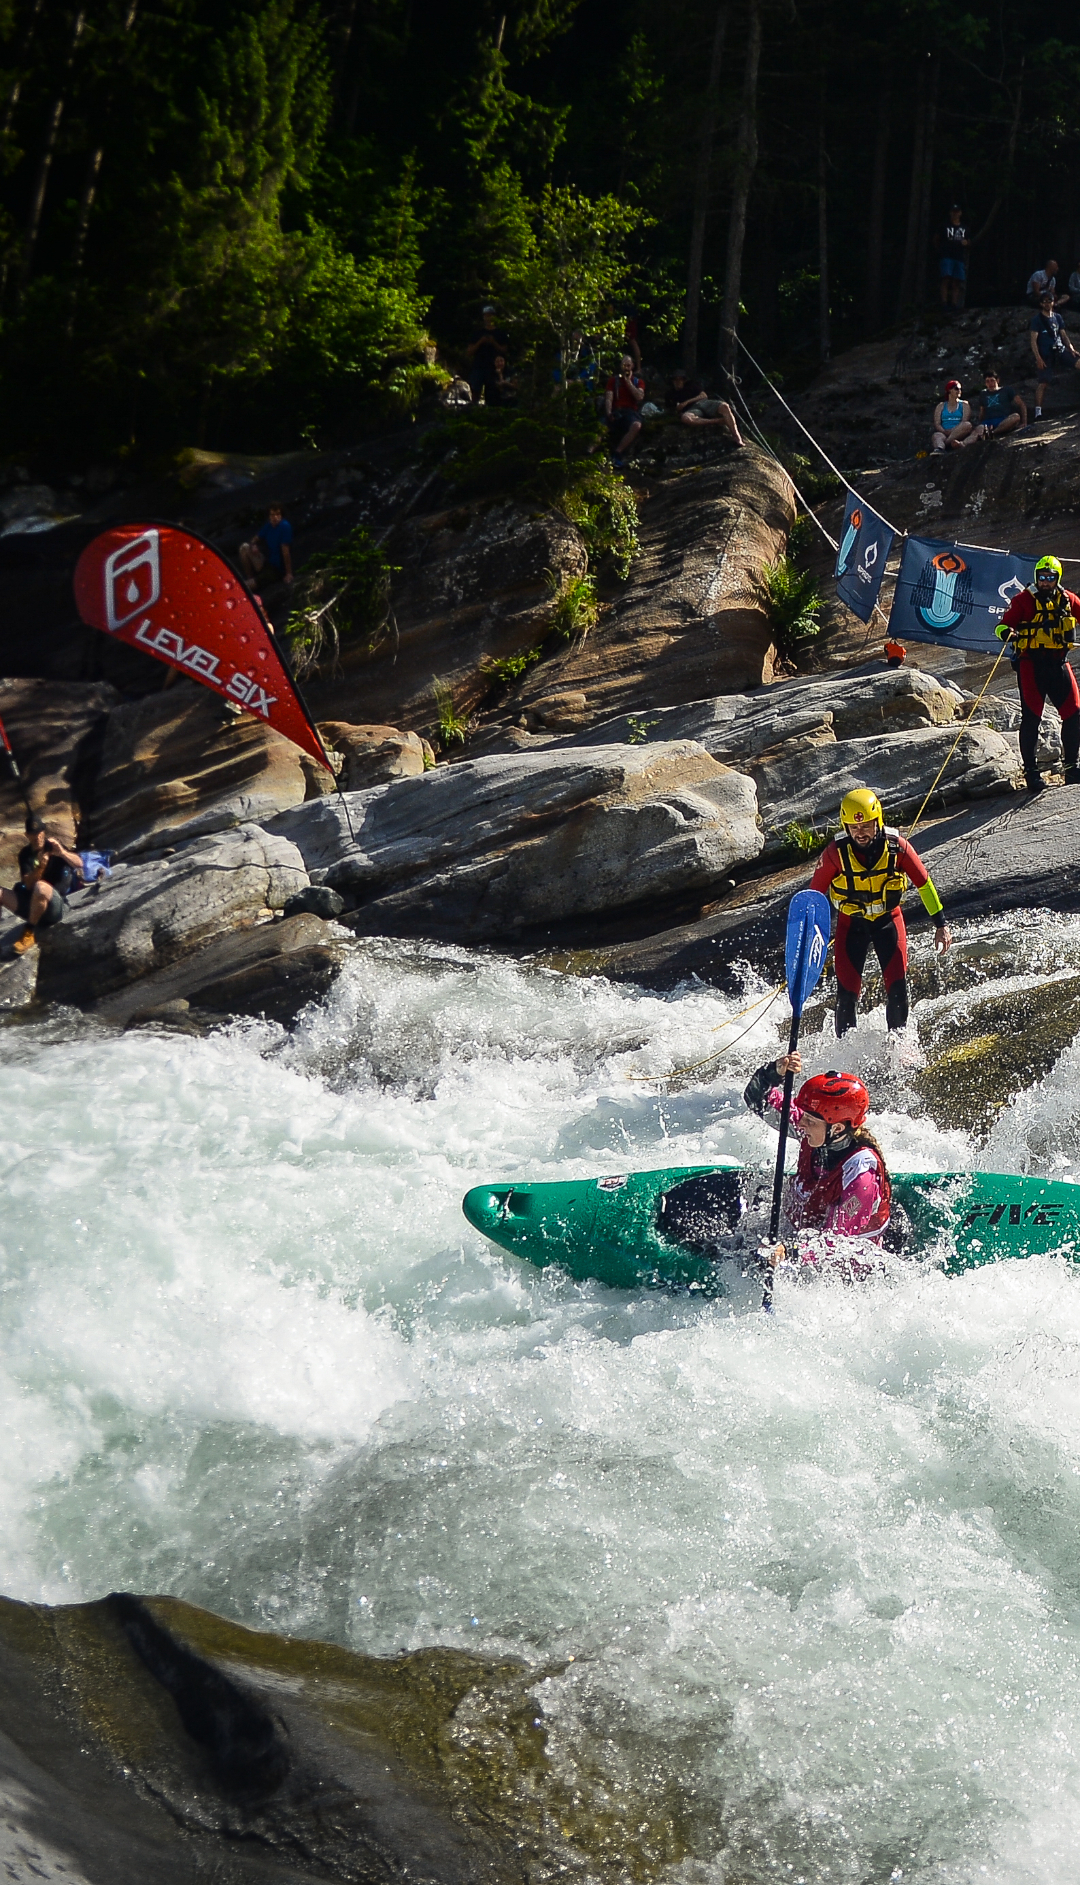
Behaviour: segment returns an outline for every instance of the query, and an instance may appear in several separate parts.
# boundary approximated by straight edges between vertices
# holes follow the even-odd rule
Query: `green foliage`
[[[563,580],[554,572],[548,571],[546,580],[554,599],[552,622],[553,631],[568,640],[585,638],[598,619],[599,609],[594,578],[588,574]]]
[[[361,524],[353,528],[329,553],[312,557],[299,574],[296,603],[284,629],[296,675],[301,680],[316,670],[337,672],[342,639],[377,638],[386,627],[389,611],[391,577],[398,571],[388,563],[384,550]]]
[[[609,465],[592,458],[562,494],[558,506],[581,531],[592,562],[606,555],[611,557],[617,575],[625,582],[639,547],[637,505],[633,492]]]
[[[432,683],[437,715],[439,740],[442,751],[447,751],[454,744],[464,744],[468,734],[470,724],[468,718],[458,715],[455,709],[452,690],[444,681],[437,679]]]
[[[609,555],[624,581],[637,550],[637,506],[632,492],[608,465],[594,455],[600,433],[590,398],[580,387],[569,386],[565,398],[514,410],[473,406],[448,421],[434,448],[444,450],[447,438],[454,454],[444,460],[444,474],[449,482],[471,495],[499,494],[553,505],[580,529],[593,563]]]
[[[489,659],[485,666],[485,671],[496,682],[504,686],[509,687],[516,683],[542,656],[542,648],[537,646],[531,649],[500,659]]]
[[[626,743],[631,744],[647,743],[650,730],[655,726],[659,724],[658,720],[646,720],[643,716],[629,715]]]
[[[763,566],[761,580],[777,646],[783,654],[789,653],[796,642],[816,636],[822,627],[818,613],[824,601],[811,571],[800,571],[789,556],[781,555],[776,561]]]
[[[797,517],[788,535],[787,552],[790,557],[795,558],[804,555],[814,545],[818,534],[816,524],[810,516],[804,513]]]
[[[576,356],[575,335],[586,334],[614,349],[619,345],[623,323],[611,302],[628,277],[627,238],[649,221],[638,209],[609,194],[592,200],[571,187],[545,186],[537,203],[530,206],[528,232],[521,251],[506,258],[499,273],[499,292],[527,355],[553,343],[561,364]]]
[[[815,828],[805,826],[795,821],[790,821],[784,828],[782,835],[785,847],[789,851],[801,854],[811,854],[821,849],[827,841],[827,834],[819,833]]]

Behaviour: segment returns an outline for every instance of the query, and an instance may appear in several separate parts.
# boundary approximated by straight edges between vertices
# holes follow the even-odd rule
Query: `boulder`
[[[345,958],[345,945],[331,934],[326,922],[313,913],[286,914],[282,920],[219,936],[191,955],[95,1002],[93,1012],[105,1020],[125,1025],[182,1019],[191,1013],[249,1015],[289,1024],[309,1002],[323,998],[335,979]]]
[[[291,743],[250,713],[232,714],[225,702],[201,685],[183,682],[142,699],[115,705],[109,714],[87,823],[94,845],[134,856],[147,849],[250,822],[258,823],[314,794],[308,773],[323,772]]]
[[[111,878],[72,895],[64,922],[41,932],[37,990],[39,999],[85,1005],[186,955],[218,934],[261,921],[269,911],[282,909],[287,899],[308,881],[301,855],[289,841],[248,823],[229,833],[198,839],[158,861],[119,865]]]
[[[897,822],[918,810],[943,764],[946,768],[934,794],[934,810],[963,799],[1011,790],[1020,765],[1016,739],[988,727],[973,726],[962,734],[955,752],[949,757],[957,733],[951,728],[927,728],[838,741],[828,728],[813,737],[792,739],[746,764],[757,785],[767,853],[785,849],[785,828],[794,825],[824,833],[835,829],[841,797],[856,786],[872,786],[880,795],[889,819]]]
[[[341,894],[325,884],[310,884],[289,898],[284,905],[283,914],[287,919],[305,912],[326,920],[338,918],[346,906]]]
[[[545,728],[557,731],[580,727],[584,722],[586,710],[586,696],[582,691],[571,691],[548,695],[532,702],[524,711],[523,718],[527,729]]]
[[[419,934],[481,940],[515,936],[566,919],[617,911],[666,897],[705,890],[735,866],[756,858],[762,846],[753,781],[717,763],[700,745],[684,741],[646,747],[626,746],[494,756],[465,761],[347,798],[357,843],[352,843],[341,802],[327,798],[280,815],[271,828],[295,842],[307,866],[345,894],[355,911],[350,925],[367,933]]]
[[[344,790],[362,790],[395,778],[418,776],[425,770],[424,741],[414,732],[403,732],[392,726],[354,725],[339,721],[326,721],[319,724],[319,731],[328,749],[342,755],[343,762],[338,782]]]

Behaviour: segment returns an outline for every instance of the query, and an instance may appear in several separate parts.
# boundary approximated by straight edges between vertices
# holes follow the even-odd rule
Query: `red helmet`
[[[856,1127],[863,1123],[869,1110],[869,1093],[862,1081],[852,1074],[830,1071],[805,1081],[797,1094],[797,1104],[802,1111],[810,1111],[830,1124],[849,1124]]]

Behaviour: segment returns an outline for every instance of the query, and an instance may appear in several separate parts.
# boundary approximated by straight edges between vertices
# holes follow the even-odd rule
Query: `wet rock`
[[[566,917],[618,910],[710,884],[737,863],[757,857],[762,843],[752,782],[718,763],[691,741],[643,748],[617,747],[479,758],[349,797],[355,846],[338,800],[324,800],[284,813],[271,827],[296,842],[310,871],[320,869],[354,906],[350,925],[365,931],[483,939],[517,935]]]
[[[979,1143],[987,1139],[995,1121],[1013,1097],[1043,1079],[1080,1030],[1080,976],[1070,975],[1047,980],[1025,977],[1021,986],[996,989],[975,998],[943,1001],[937,1011],[919,1017],[919,1039],[928,1056],[928,1066],[912,1076],[912,1084],[937,1124],[966,1129]]]
[[[58,1885],[292,1885],[318,1880],[354,1885],[514,1885],[551,1878],[586,1878],[598,1885],[647,1885],[693,1851],[701,1811],[672,1785],[639,1785],[621,1769],[615,1787],[602,1763],[560,1764],[549,1755],[541,1683],[563,1674],[441,1647],[381,1659],[326,1644],[247,1630],[173,1598],[122,1596],[52,1609],[0,1599],[0,1846],[13,1882],[56,1879]]]
[[[304,761],[299,749],[253,715],[231,713],[224,702],[204,687],[183,682],[144,699],[115,705],[109,713],[86,823],[94,845],[132,857],[164,841],[177,845],[193,837],[268,818],[311,796]]]
[[[340,721],[327,721],[320,724],[319,730],[329,749],[342,755],[343,761],[339,782],[343,790],[362,790],[395,778],[418,776],[425,770],[424,744],[419,735],[389,726],[369,725],[353,725]]]
[[[290,897],[285,904],[283,914],[286,918],[305,913],[309,913],[325,920],[330,920],[339,916],[345,907],[344,900],[338,892],[324,884],[312,884]]]
[[[222,935],[170,966],[154,972],[92,1004],[95,1015],[120,1026],[189,1023],[193,1031],[200,1031],[223,1015],[249,1015],[289,1026],[310,1002],[322,999],[335,981],[346,956],[346,948],[317,914],[301,911],[284,915],[283,920]]]
[[[227,833],[194,840],[173,855],[156,861],[117,866],[111,879],[72,894],[64,922],[41,932],[37,991],[39,999],[85,1005],[181,958],[218,934],[261,921],[269,911],[282,909],[289,896],[305,885],[308,877],[299,852],[286,840],[249,823]]]

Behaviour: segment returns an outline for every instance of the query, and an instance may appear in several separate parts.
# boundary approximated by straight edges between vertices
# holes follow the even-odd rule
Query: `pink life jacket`
[[[871,1239],[877,1238],[888,1223],[890,1215],[891,1185],[883,1159],[875,1147],[856,1144],[846,1158],[829,1169],[818,1170],[817,1154],[804,1139],[800,1145],[797,1168],[788,1188],[787,1214],[796,1229],[840,1231],[845,1235]],[[876,1168],[879,1187],[879,1202],[868,1219],[853,1228],[835,1220],[847,1194],[861,1175]]]

